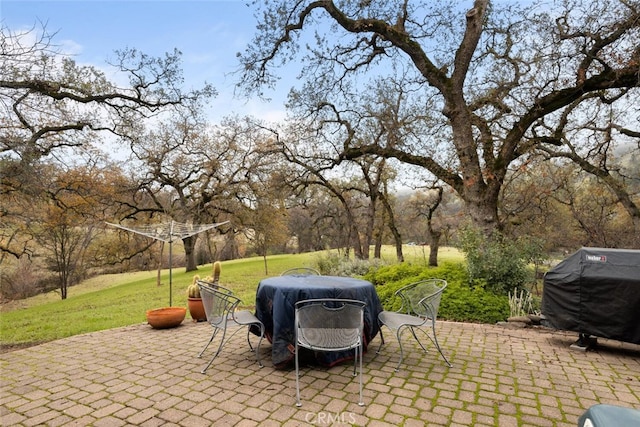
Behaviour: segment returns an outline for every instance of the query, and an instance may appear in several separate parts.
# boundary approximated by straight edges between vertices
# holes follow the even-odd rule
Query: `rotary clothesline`
[[[118,224],[106,223],[112,226],[152,238],[158,240],[169,243],[169,278],[170,292],[169,305],[172,306],[172,244],[174,240],[183,239],[219,226],[227,223],[230,221],[208,224],[199,224],[181,223],[173,221],[164,223],[143,225],[133,227],[126,227]]]
[[[200,224],[180,223],[173,221],[169,222],[156,224],[142,225],[134,227],[126,227],[118,224],[106,223],[109,225],[159,240],[170,243],[178,239],[182,239],[219,226],[229,222],[227,221],[219,223],[207,224]]]

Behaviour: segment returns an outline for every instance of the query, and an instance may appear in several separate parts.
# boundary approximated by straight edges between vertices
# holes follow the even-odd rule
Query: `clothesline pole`
[[[173,231],[174,221],[172,220],[170,225],[169,238],[169,263],[170,267],[169,270],[169,288],[170,286],[169,299],[170,301],[169,306],[172,307],[172,251],[173,235]]]

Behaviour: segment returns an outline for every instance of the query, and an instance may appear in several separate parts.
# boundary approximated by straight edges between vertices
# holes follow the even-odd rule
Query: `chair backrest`
[[[233,291],[218,284],[218,282],[212,282],[201,280],[199,280],[196,282],[198,286],[203,285],[208,287],[219,291],[230,295],[234,295]]]
[[[240,302],[240,299],[223,291],[218,290],[204,283],[198,283],[207,320],[212,326],[219,328],[225,328],[228,320],[229,314],[233,314],[233,313]]]
[[[280,276],[303,276],[316,275],[320,275],[320,273],[316,270],[312,268],[308,267],[297,267],[299,268],[295,268],[289,269],[280,274],[282,275]]]
[[[447,285],[446,281],[442,279],[426,279],[406,286],[398,291],[397,295],[401,297],[403,301],[403,308],[410,314],[419,316],[423,318],[436,319],[443,292]]]
[[[299,301],[295,306],[295,321],[298,343],[306,347],[326,351],[338,351],[354,348],[361,344],[364,322],[364,312],[365,302],[346,299],[324,298]]]

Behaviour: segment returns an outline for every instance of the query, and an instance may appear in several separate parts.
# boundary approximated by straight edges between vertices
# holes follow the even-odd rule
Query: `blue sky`
[[[151,55],[161,55],[176,48],[182,52],[186,87],[199,87],[206,81],[214,85],[220,94],[212,103],[211,117],[214,121],[231,113],[248,114],[268,120],[277,120],[283,117],[283,104],[288,88],[283,83],[276,93],[266,93],[274,99],[269,103],[254,99],[233,99],[233,87],[239,76],[230,74],[238,67],[236,52],[243,51],[254,35],[256,22],[252,11],[243,0],[197,0],[193,1],[165,0],[128,1],[124,0],[70,0],[64,1],[0,0],[0,15],[4,25],[14,31],[39,26],[39,21],[46,23],[48,32],[57,32],[54,41],[73,51],[75,60],[79,63],[105,67],[105,59],[113,56],[113,50],[132,47]]]

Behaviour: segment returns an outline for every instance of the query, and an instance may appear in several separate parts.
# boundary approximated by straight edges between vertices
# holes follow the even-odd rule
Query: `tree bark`
[[[434,267],[438,266],[438,255],[441,233],[436,231],[430,230],[430,251],[429,256],[428,265]]]
[[[185,251],[186,272],[194,271],[197,270],[197,262],[195,256],[195,245],[197,241],[197,235],[193,235],[182,239]]]

